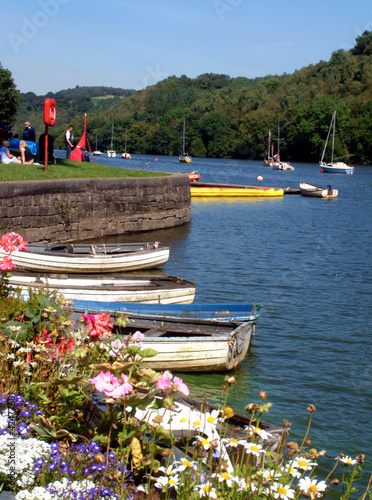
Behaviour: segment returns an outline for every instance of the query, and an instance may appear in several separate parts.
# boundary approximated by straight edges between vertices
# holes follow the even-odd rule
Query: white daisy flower
[[[280,478],[282,474],[281,475],[280,471],[275,471],[274,469],[268,470],[270,469],[265,469],[262,473],[262,477],[263,477],[268,481],[272,481]]]
[[[257,489],[257,487],[252,483],[251,482],[247,483],[244,477],[238,481],[238,490],[240,491],[244,491],[252,493],[255,493]]]
[[[200,436],[196,436],[197,439],[201,444],[205,450],[208,450],[211,446],[211,444],[209,440],[201,437]],[[195,441],[194,440],[193,445],[197,444],[197,441]]]
[[[336,457],[336,459],[340,460],[342,462],[346,465],[355,465],[357,462],[357,460],[352,458],[348,456],[344,456],[346,457]]]
[[[199,496],[200,498],[207,497],[212,499],[216,499],[217,497],[216,491],[211,482],[207,482],[197,486],[196,487],[199,491],[198,490]]]
[[[288,463],[281,469],[283,472],[284,473],[288,473],[293,477],[297,478],[301,477],[301,473],[299,472],[298,468],[293,467],[290,463]]]
[[[307,496],[311,499],[322,497],[327,488],[327,484],[323,481],[317,482],[318,481],[309,477],[305,477],[299,480],[298,485],[301,491]]]
[[[170,466],[166,467],[163,466],[159,467],[159,471],[163,472],[166,476],[170,476],[175,474],[177,473],[177,469],[175,466],[175,464],[171,464]]]
[[[226,447],[230,447],[235,448],[233,447],[238,447],[239,444],[241,444],[237,439],[233,438],[223,438],[222,440],[221,438],[221,443],[223,443]]]
[[[300,457],[296,457],[292,464],[293,469],[294,468],[298,468],[302,470],[306,471],[310,470],[318,464],[316,463],[311,461],[302,456],[298,456]]]
[[[258,457],[260,453],[264,453],[265,451],[262,447],[261,445],[254,443],[245,443],[244,446],[246,449],[246,453],[249,454],[253,454],[253,455]]]
[[[278,499],[285,500],[294,498],[295,492],[293,489],[291,489],[289,485],[283,485],[275,481],[269,490],[271,494],[273,494],[275,499]]]
[[[178,485],[179,479],[177,475],[174,475],[170,476],[160,476],[157,480],[154,486],[163,491],[167,491],[168,489],[173,488],[178,489]]]
[[[180,460],[180,464],[177,469],[180,472],[182,472],[187,469],[192,469],[196,470],[197,468],[197,462],[188,460],[187,458],[183,458]]]
[[[235,481],[235,478],[230,475],[226,470],[225,472],[212,474],[212,478],[217,478],[219,483],[221,483],[226,484],[230,489],[231,487]]]

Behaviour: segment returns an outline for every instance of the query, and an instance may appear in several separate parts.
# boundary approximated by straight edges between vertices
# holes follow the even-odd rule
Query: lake
[[[328,471],[334,466],[336,456],[341,452],[354,457],[362,452],[368,454],[363,470],[371,471],[372,443],[372,339],[370,313],[372,308],[371,259],[372,167],[356,167],[354,175],[322,174],[317,164],[294,164],[295,172],[274,171],[255,161],[195,159],[188,165],[179,164],[178,158],[133,155],[131,160],[103,156],[93,160],[118,167],[175,172],[198,171],[202,181],[298,188],[301,181],[325,187],[329,185],[339,190],[338,198],[329,200],[290,195],[278,199],[192,200],[192,218],[189,224],[176,228],[113,238],[109,241],[160,240],[171,245],[170,259],[161,271],[197,282],[196,302],[255,302],[264,305],[249,353],[234,373],[237,383],[229,392],[229,405],[241,412],[248,403],[259,402],[259,391],[264,389],[273,405],[265,419],[280,425],[284,418],[292,422],[291,440],[301,441],[306,431],[309,414],[306,410],[309,403],[316,405],[310,437],[314,448],[327,451],[326,457],[320,458],[321,470]],[[189,384],[192,398],[205,393],[210,401],[218,401],[225,374],[199,375],[181,376]],[[264,176],[263,183],[256,180],[258,175]]]

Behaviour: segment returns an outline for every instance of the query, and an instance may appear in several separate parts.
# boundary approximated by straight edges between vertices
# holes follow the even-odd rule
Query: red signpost
[[[56,122],[56,104],[55,100],[50,98],[46,98],[44,102],[44,112],[45,134],[45,169],[43,170],[47,171],[48,157],[48,126],[54,126]]]

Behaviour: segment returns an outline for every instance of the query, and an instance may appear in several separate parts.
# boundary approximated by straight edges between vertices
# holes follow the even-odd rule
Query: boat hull
[[[116,314],[133,315],[137,317],[142,316],[157,318],[168,317],[183,319],[211,320],[220,322],[227,321],[243,322],[246,321],[256,321],[260,314],[261,305],[251,303],[231,304],[205,304],[195,303],[191,305],[177,304],[161,305],[163,304],[138,304],[112,303],[105,301],[94,302],[90,301],[76,300],[75,307],[81,310],[98,310]]]
[[[192,158],[188,156],[184,156],[182,155],[180,156],[179,157],[179,162],[182,163],[190,163],[192,162]]]
[[[159,277],[151,276],[112,275],[102,276],[62,274],[48,274],[42,275],[38,273],[29,274],[21,273],[14,273],[9,278],[9,284],[20,289],[23,296],[28,296],[29,288],[38,289],[46,289],[59,293],[69,300],[100,301],[103,297],[110,302],[115,302],[157,304],[191,304],[195,297],[196,284],[185,280],[171,276],[163,276]]]
[[[17,267],[21,269],[40,272],[97,273],[110,273],[154,268],[165,264],[169,258],[169,249],[167,245],[159,244],[155,249],[153,243],[139,243],[141,244],[106,245],[101,246],[87,245],[45,245],[29,244],[26,251],[12,253],[12,260]],[[0,257],[4,257],[6,253],[0,250]],[[55,250],[61,247],[61,251]]]
[[[329,188],[328,189],[324,189],[316,186],[305,183],[300,183],[300,187],[301,195],[309,197],[324,198],[336,198],[338,195],[338,190]]]
[[[157,339],[146,338],[143,343],[144,348],[151,348],[157,351],[158,354],[152,358],[144,359],[144,364],[155,370],[170,370],[176,372],[216,372],[232,370],[242,362],[248,351],[252,334],[254,330],[254,324],[247,323],[243,323],[230,334],[222,336],[217,335],[205,338],[193,338],[191,342],[189,338],[177,337]]]
[[[320,163],[321,170],[320,168],[321,173],[329,173],[350,174],[348,175],[353,174],[355,169],[351,166],[349,166],[341,162],[330,164]]]
[[[190,186],[191,197],[207,197],[222,198],[263,197],[281,197],[285,194],[283,189],[267,188],[250,186],[232,187],[217,186],[209,187],[201,186]]]
[[[192,318],[188,319],[182,318],[174,318],[166,316],[159,318],[131,315],[125,315],[128,320],[125,325],[119,325],[117,319],[121,315],[111,312],[110,314],[115,324],[114,333],[120,335],[124,341],[129,335],[139,331],[145,336],[142,342],[143,348],[151,348],[157,352],[156,356],[142,359],[144,365],[155,370],[171,370],[175,372],[216,372],[232,370],[244,359],[247,353],[255,326],[254,320],[241,323],[229,321],[207,320]],[[94,314],[107,311],[76,308],[74,314],[75,323],[84,314]]]
[[[274,170],[289,171],[293,171],[295,170],[293,166],[286,162],[281,162],[277,163],[274,163],[271,165],[273,169]]]

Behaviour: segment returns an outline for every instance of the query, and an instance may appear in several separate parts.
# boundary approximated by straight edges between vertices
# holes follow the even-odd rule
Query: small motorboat
[[[20,269],[39,272],[86,273],[110,273],[155,268],[168,262],[170,249],[168,245],[157,242],[143,242],[141,243],[127,243],[119,244],[115,243],[103,244],[28,244],[26,251],[17,251],[12,253],[12,262]],[[0,259],[7,253],[0,249]]]
[[[188,175],[190,182],[196,182],[200,179],[201,175],[195,172],[193,172],[185,174]]]
[[[301,182],[299,186],[300,187],[301,195],[310,197],[325,198],[336,198],[338,195],[338,190],[330,188],[332,187],[328,185],[328,188],[323,188],[313,185],[307,183]]]

